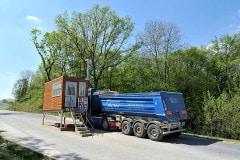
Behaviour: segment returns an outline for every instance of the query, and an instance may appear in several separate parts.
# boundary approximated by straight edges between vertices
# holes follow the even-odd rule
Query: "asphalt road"
[[[156,142],[146,138],[138,138],[134,136],[128,136],[124,135],[120,132],[104,132],[100,130],[95,130],[95,135],[92,137],[81,137],[74,132],[70,131],[60,131],[59,128],[52,126],[55,122],[59,122],[59,118],[47,115],[45,119],[45,125],[42,125],[42,114],[34,114],[8,111],[6,110],[0,110],[0,134],[5,138],[44,154],[55,159],[72,160],[113,160],[135,160],[139,159],[144,160],[154,160],[152,159],[161,160],[240,160],[240,145],[225,142],[206,139],[183,135],[177,138],[167,138],[162,141]]]

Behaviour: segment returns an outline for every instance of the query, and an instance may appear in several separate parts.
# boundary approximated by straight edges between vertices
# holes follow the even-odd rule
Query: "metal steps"
[[[93,136],[92,132],[90,131],[85,123],[86,123],[90,124],[90,125],[93,129],[93,125],[91,125],[91,122],[88,117],[88,115],[86,119],[87,122],[84,121],[83,115],[87,113],[83,112],[80,112],[82,111],[78,108],[72,108],[71,111],[72,118],[75,126],[75,133],[78,134],[83,137]]]
[[[80,127],[75,127],[75,133],[76,133],[83,137],[93,136],[93,135],[90,130],[89,130],[87,126],[78,126]]]

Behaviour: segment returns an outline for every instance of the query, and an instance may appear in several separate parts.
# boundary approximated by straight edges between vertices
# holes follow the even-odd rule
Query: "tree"
[[[7,99],[4,99],[0,100],[2,103],[8,103],[8,100]]]
[[[189,127],[189,131],[198,132],[202,130],[204,120],[203,109],[203,104],[202,106],[203,99],[203,95],[214,86],[213,80],[211,78],[206,72],[206,67],[208,63],[207,55],[208,56],[206,51],[199,49],[195,47],[190,48],[185,50],[180,50],[170,55],[168,60],[169,68],[169,78],[170,86],[171,90],[176,91],[183,93],[185,100],[186,105],[188,109],[188,118],[187,123]]]
[[[31,84],[35,75],[34,71],[28,70],[23,70],[25,71],[21,71],[20,74],[20,78],[22,79],[26,79],[28,86]]]
[[[138,38],[138,42],[143,45],[142,46],[142,55],[147,59],[149,59],[153,61],[152,67],[157,68],[152,71],[157,71],[151,76],[156,75],[157,75],[158,79],[158,81],[164,80],[165,84],[165,86],[167,85],[168,77],[168,66],[167,62],[169,54],[173,53],[173,52],[178,50],[182,46],[180,45],[181,37],[181,36],[179,28],[175,24],[170,22],[155,21],[151,21],[147,23],[146,24],[143,33],[139,33]]]
[[[38,69],[36,70],[34,76],[30,85],[30,89],[33,90],[37,89],[35,90],[43,89],[44,87],[44,83],[46,82],[45,77],[45,72],[43,68],[43,65],[39,65]]]
[[[240,132],[239,134],[240,125],[239,121],[240,115],[240,108],[238,104],[240,103],[239,93],[236,93],[232,96],[224,91],[220,96],[216,97],[213,96],[208,92],[204,99],[204,107],[205,115],[204,113],[205,119],[205,134],[212,136],[216,136],[226,138],[236,139],[240,139]]]
[[[133,30],[134,26],[129,17],[121,18],[117,16],[115,12],[110,10],[110,7],[106,7],[100,8],[98,4],[91,9],[91,10],[84,14],[82,13],[73,12],[71,20],[68,16],[67,11],[63,14],[56,17],[56,23],[60,31],[64,33],[65,37],[70,43],[69,43],[72,50],[78,59],[78,61],[85,61],[85,59],[91,60],[90,75],[93,79],[93,86],[98,88],[99,81],[105,71],[106,73],[109,69],[118,65],[124,61],[136,50],[136,46],[131,46],[127,45],[130,37]]]
[[[40,30],[34,29],[31,32],[32,36],[32,40],[34,44],[37,51],[41,58],[43,67],[46,75],[45,80],[45,82],[52,80],[52,76],[51,78],[53,72],[54,66],[58,60],[62,55],[63,46],[62,41],[63,43],[63,38],[60,32],[54,31],[50,33],[48,33],[48,32],[43,35],[43,38],[40,42],[38,39],[42,34]],[[63,63],[66,61],[58,61]]]
[[[27,90],[27,83],[26,79],[20,79],[14,84],[13,91],[14,92],[12,92],[16,100],[19,101],[26,96]]]
[[[100,84],[105,87],[112,89],[112,90],[116,90],[122,93],[127,93],[132,92],[130,93],[136,92],[151,91],[155,91],[156,87],[153,85],[157,83],[153,81],[152,80],[150,76],[149,78],[149,68],[146,67],[148,62],[147,62],[141,57],[136,53],[135,53],[126,61],[117,66],[110,69],[107,74],[103,74],[104,81],[100,81]]]
[[[34,72],[29,70],[25,70],[20,73],[20,79],[18,79],[16,83],[14,85],[13,90],[12,92],[16,100],[18,101],[25,97],[27,93],[29,87],[32,81],[34,76]]]
[[[210,54],[211,52],[211,57],[208,69],[207,69],[209,73],[211,73],[214,77],[217,83],[218,89],[218,93],[216,94],[220,95],[224,90],[229,91],[233,88],[235,88],[239,87],[240,77],[239,65],[240,63],[240,33],[238,34],[234,34],[233,36],[225,35],[220,38],[214,38],[216,39],[212,42],[212,46],[209,49]]]

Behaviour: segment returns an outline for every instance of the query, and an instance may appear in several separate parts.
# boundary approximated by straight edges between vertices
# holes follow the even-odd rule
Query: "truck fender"
[[[159,127],[160,130],[161,126],[161,122],[157,121],[150,121],[147,125],[146,127],[147,129],[149,125],[154,124]]]
[[[128,121],[131,125],[132,128],[133,124],[133,120],[130,118],[125,118],[124,120],[123,119],[121,123],[125,122],[124,121]]]
[[[144,128],[147,129],[147,122],[145,120],[139,119],[135,121],[134,120],[133,126],[137,123],[139,122],[143,124]]]

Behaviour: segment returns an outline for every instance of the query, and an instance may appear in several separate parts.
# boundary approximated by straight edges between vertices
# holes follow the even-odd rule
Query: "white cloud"
[[[234,26],[231,24],[227,27],[232,28]]]
[[[37,22],[41,21],[40,20],[40,19],[34,16],[27,16],[26,19]]]

